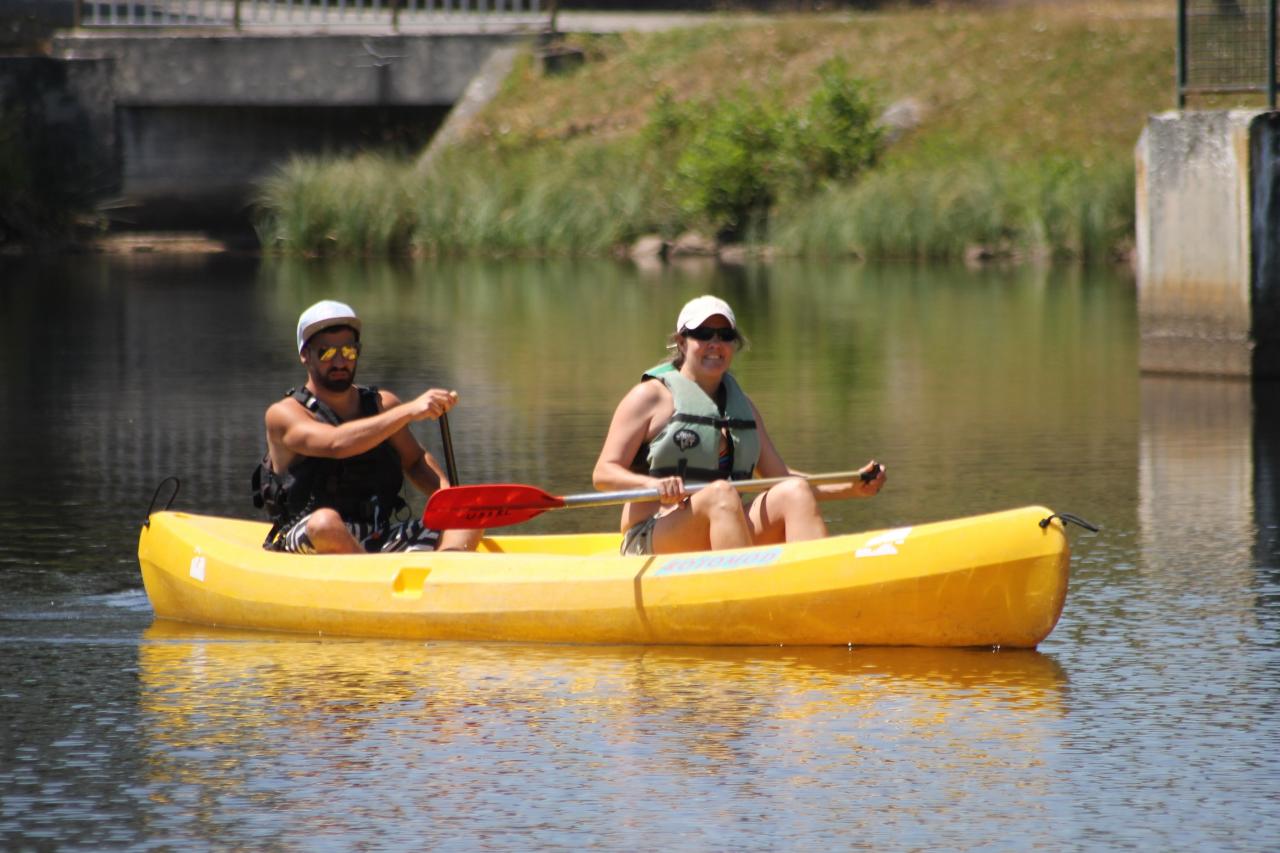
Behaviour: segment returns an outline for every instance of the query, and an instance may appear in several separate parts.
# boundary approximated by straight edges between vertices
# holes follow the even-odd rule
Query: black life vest
[[[284,475],[275,473],[267,453],[251,477],[254,506],[265,509],[274,523],[271,535],[316,509],[327,507],[337,510],[344,520],[369,523],[379,528],[390,523],[394,513],[407,506],[400,494],[403,483],[403,471],[399,454],[388,440],[357,456],[340,459],[301,456],[290,465]],[[336,426],[343,422],[334,411],[304,387],[285,392],[324,422]],[[376,388],[356,386],[360,403],[360,418],[378,414],[380,397]]]

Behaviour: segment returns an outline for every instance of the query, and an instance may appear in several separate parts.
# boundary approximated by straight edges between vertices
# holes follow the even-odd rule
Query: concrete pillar
[[[1244,592],[1257,586],[1259,567],[1274,565],[1280,550],[1280,385],[1263,380],[1280,378],[1280,113],[1251,111],[1168,113],[1150,118],[1136,149],[1138,303],[1140,332],[1139,364],[1144,373],[1199,374],[1142,378],[1139,460],[1139,515],[1144,568],[1176,575],[1174,582],[1193,595],[1204,582],[1203,566],[1214,566],[1213,582]],[[1237,601],[1249,609],[1253,599],[1244,594]]]
[[[1145,372],[1266,378],[1280,376],[1280,324],[1280,306],[1274,306],[1280,247],[1280,192],[1275,192],[1280,150],[1276,114],[1247,110],[1199,112],[1172,112],[1150,117],[1136,148],[1136,243],[1141,344],[1138,363]]]
[[[40,56],[0,57],[0,242],[4,242],[6,228],[23,240],[59,231],[72,215],[92,212],[96,202],[116,195],[121,179],[113,87],[114,64],[107,59],[66,61]]]

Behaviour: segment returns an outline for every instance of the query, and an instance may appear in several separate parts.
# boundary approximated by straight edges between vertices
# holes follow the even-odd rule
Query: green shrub
[[[789,135],[790,115],[745,91],[718,105],[700,126],[679,156],[675,169],[675,189],[681,209],[690,216],[703,221],[723,236],[740,236],[750,223],[762,221],[778,195],[783,164],[780,154]]]
[[[677,105],[668,92],[661,93],[650,113],[645,138],[657,146],[681,146],[675,165],[674,191],[683,211],[700,224],[707,225],[724,237],[742,237],[747,231],[764,227],[775,204],[782,198],[808,195],[827,182],[850,182],[875,162],[883,139],[864,83],[852,77],[843,60],[831,60],[821,67],[817,89],[803,110],[789,110],[781,106],[779,93],[764,97],[744,90],[712,107],[708,114],[698,117],[694,107]]]
[[[695,123],[696,117],[691,105],[679,102],[669,88],[662,88],[657,94],[653,105],[648,112],[641,136],[647,149],[658,150],[682,147]]]
[[[882,145],[883,132],[876,122],[876,109],[866,90],[866,84],[852,76],[844,59],[834,59],[825,63],[819,70],[819,86],[810,99],[806,109],[790,127],[791,135],[787,142],[788,152],[797,169],[792,179],[791,192],[810,193],[825,181],[849,182],[876,163]]]

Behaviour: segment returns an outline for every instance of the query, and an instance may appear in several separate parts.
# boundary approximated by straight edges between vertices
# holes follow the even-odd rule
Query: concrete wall
[[[286,35],[170,33],[133,34],[102,32],[58,35],[53,44],[56,54],[65,57],[110,57],[116,65],[116,100],[124,106],[282,106],[305,107],[394,106],[440,106],[454,104],[495,49],[530,37],[495,34],[369,35]]]
[[[123,160],[123,199],[114,214],[118,222],[136,228],[238,230],[249,224],[252,199],[259,181],[273,173],[278,166],[294,155],[343,154],[362,149],[422,151],[447,112],[447,107],[200,107],[121,107],[117,112]]]
[[[1253,345],[1251,334],[1251,226],[1249,133],[1256,111],[1164,113],[1150,118],[1136,149],[1136,229],[1139,314],[1142,340],[1138,359],[1144,371],[1245,376],[1251,372]]]
[[[1151,117],[1136,148],[1136,236],[1140,331],[1139,365],[1145,372],[1249,377],[1257,379],[1280,378],[1280,113],[1241,110],[1206,112],[1172,112]]]
[[[237,34],[164,31],[65,33],[53,40],[54,53],[71,61],[108,57],[115,72],[109,102],[114,106],[122,171],[121,200],[113,215],[120,224],[145,228],[244,228],[258,181],[293,155],[394,147],[407,152],[421,151],[491,55],[531,37],[506,34],[327,35]]]
[[[58,61],[45,57],[0,57],[0,233],[0,243],[7,238],[31,239],[63,229],[68,215],[94,209],[95,203],[116,194],[121,182],[121,166],[118,153],[112,84],[112,66],[109,60]]]
[[[74,3],[70,0],[0,0],[0,49],[8,51],[38,49],[43,41],[49,38],[56,28],[72,26],[74,22]]]

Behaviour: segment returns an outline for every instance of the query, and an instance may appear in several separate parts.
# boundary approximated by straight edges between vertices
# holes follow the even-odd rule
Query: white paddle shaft
[[[582,508],[622,504],[634,501],[655,499],[659,497],[658,489],[649,488],[622,491],[587,493],[562,497],[564,506]],[[862,472],[853,471],[745,480],[733,480],[727,481],[739,491],[750,492],[763,491],[787,480],[798,477],[812,483],[851,482],[859,478]],[[711,483],[697,483],[685,486],[686,493],[695,493],[706,487]]]

